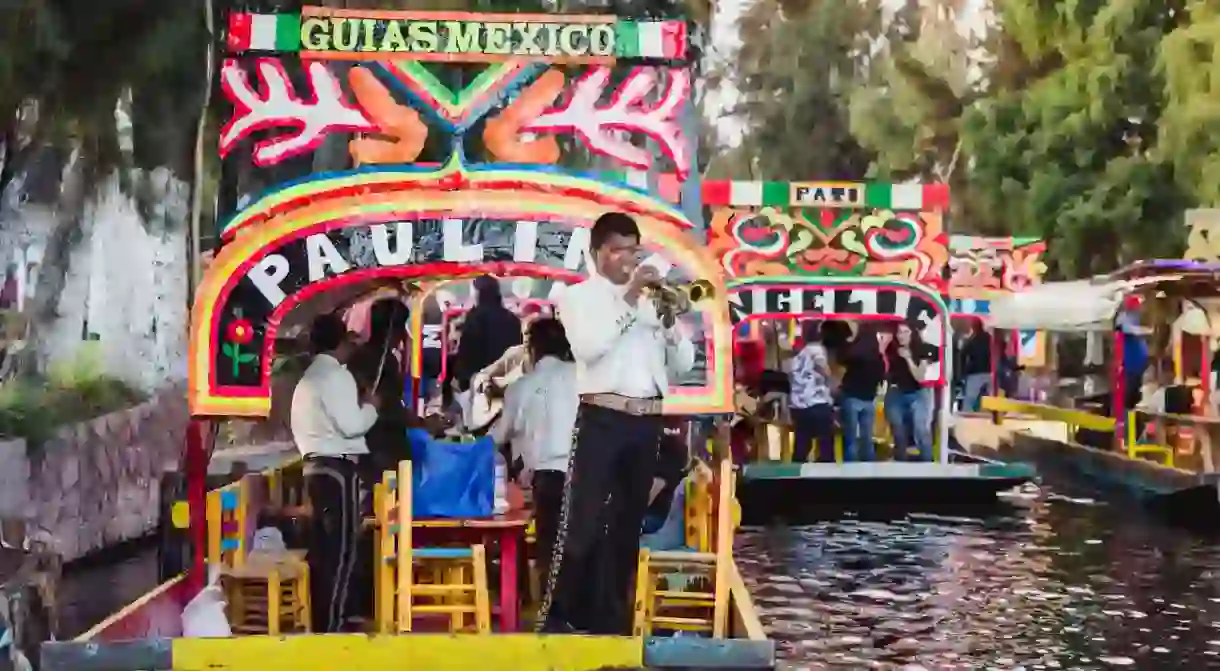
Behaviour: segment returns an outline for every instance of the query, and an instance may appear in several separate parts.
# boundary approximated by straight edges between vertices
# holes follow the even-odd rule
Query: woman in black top
[[[886,350],[888,388],[884,408],[887,421],[890,425],[894,441],[894,454],[896,459],[906,460],[909,455],[920,461],[932,461],[932,423],[933,400],[932,389],[921,386],[929,362],[919,354],[923,345],[918,334],[905,322],[897,326],[894,336]]]
[[[963,410],[969,412],[978,412],[981,407],[981,398],[991,392],[991,338],[980,321],[974,320],[971,324],[971,331],[963,345],[961,374],[964,380],[963,403]]]

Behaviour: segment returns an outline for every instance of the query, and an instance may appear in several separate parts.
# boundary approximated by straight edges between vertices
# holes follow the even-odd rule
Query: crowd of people
[[[933,457],[933,430],[937,400],[934,388],[925,383],[926,373],[936,359],[923,345],[919,332],[906,323],[884,324],[857,322],[807,320],[801,323],[800,333],[793,343],[787,341],[784,322],[760,322],[761,337],[739,339],[735,345],[735,370],[740,410],[747,409],[735,432],[735,448],[742,458],[754,458],[746,452],[759,447],[753,439],[757,421],[788,423],[793,429],[793,461],[834,462],[836,435],[842,435],[842,461],[876,461],[874,438],[878,399],[883,402],[884,413],[893,441],[894,460],[930,461]],[[992,338],[979,322],[970,322],[955,345],[961,386],[956,390],[961,410],[976,412],[992,384]]]
[[[489,436],[505,455],[513,477],[530,495],[536,531],[537,564],[546,582],[537,625],[542,632],[630,633],[630,591],[646,517],[669,514],[668,505],[686,471],[685,446],[667,437],[660,409],[672,376],[688,372],[694,363],[694,347],[670,314],[659,314],[650,292],[660,277],[656,268],[640,265],[640,230],[629,214],[607,213],[590,230],[590,252],[594,266],[587,281],[567,287],[552,314],[536,309],[519,316],[505,306],[498,279],[485,276],[475,279],[476,305],[459,320],[451,321],[448,376],[437,391],[447,412],[421,417],[403,401],[408,307],[400,297],[374,303],[366,339],[354,334],[338,314],[317,317],[309,334],[313,359],[293,394],[290,425],[295,442],[304,459],[311,518],[308,543],[315,632],[339,632],[368,609],[371,579],[364,579],[359,551],[371,484],[379,473],[412,456],[407,431],[421,426],[437,437],[455,432]],[[501,400],[491,422],[475,419],[475,405],[492,398]],[[424,360],[425,378],[441,362]]]

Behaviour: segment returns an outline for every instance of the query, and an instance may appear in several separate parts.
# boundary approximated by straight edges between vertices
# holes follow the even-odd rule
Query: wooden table
[[[520,600],[518,592],[518,569],[525,533],[532,518],[531,510],[517,509],[504,514],[486,518],[413,519],[414,538],[439,540],[453,540],[466,543],[497,541],[500,553],[500,619],[501,631],[507,633],[518,632],[520,625]]]
[[[1216,473],[1214,446],[1220,443],[1220,417],[1147,412],[1143,411],[1137,411],[1138,416],[1143,416],[1155,422],[1155,428],[1158,445],[1169,445],[1166,433],[1166,425],[1187,426],[1193,428],[1195,438],[1198,442],[1201,454],[1204,473]]]

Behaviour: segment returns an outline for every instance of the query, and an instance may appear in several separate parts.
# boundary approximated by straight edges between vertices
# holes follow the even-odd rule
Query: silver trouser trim
[[[348,587],[355,559],[355,537],[358,533],[357,518],[359,507],[359,475],[353,470],[350,484],[348,475],[318,461],[309,460],[303,470],[306,475],[324,475],[334,479],[340,485],[341,531],[338,541],[339,545],[339,561],[332,579],[332,593],[327,608],[328,631],[334,632],[338,631],[346,604]]]
[[[563,491],[563,501],[558,528],[552,552],[551,562],[541,605],[535,623],[535,633],[541,633],[546,623],[552,606],[554,591],[562,564],[572,502],[572,480],[578,439],[582,422],[583,408],[579,408],[572,434],[572,444],[569,455]]]

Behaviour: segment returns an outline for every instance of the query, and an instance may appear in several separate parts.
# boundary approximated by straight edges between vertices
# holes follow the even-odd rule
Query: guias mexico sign
[[[491,62],[513,58],[576,64],[608,64],[620,59],[647,59],[680,60],[687,58],[688,44],[686,24],[681,21],[622,20],[610,15],[544,15],[344,10],[306,6],[300,14],[231,14],[228,43],[229,51],[300,52],[303,58],[342,60],[381,60],[399,58],[406,60]]]

